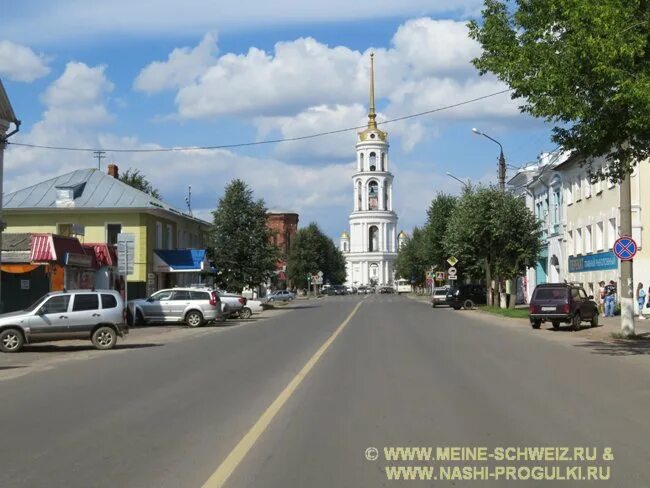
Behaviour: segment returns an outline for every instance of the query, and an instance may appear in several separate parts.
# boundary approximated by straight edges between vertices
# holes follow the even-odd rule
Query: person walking
[[[645,320],[645,318],[643,314],[643,309],[645,302],[646,297],[646,293],[643,287],[643,283],[639,283],[637,288],[636,295],[637,300],[639,309],[639,317],[638,315],[639,320]]]
[[[609,283],[605,288],[605,317],[615,317],[615,309],[616,287],[616,283],[611,279]]]
[[[597,301],[599,313],[604,317],[606,316],[605,313],[605,307],[604,307],[606,292],[605,288],[605,284],[606,284],[604,280],[599,281],[598,295],[598,299]]]

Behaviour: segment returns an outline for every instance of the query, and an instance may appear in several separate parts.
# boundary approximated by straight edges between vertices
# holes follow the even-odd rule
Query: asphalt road
[[[625,357],[569,339],[545,338],[553,333],[501,325],[497,319],[476,318],[476,313],[431,308],[402,296],[370,296],[366,297],[335,297],[296,304],[294,310],[269,318],[171,342],[93,355],[91,359],[53,364],[51,368],[0,381],[0,487],[200,487],[225,463],[232,469],[226,487],[325,487],[452,486],[451,482],[399,482],[387,480],[385,466],[480,465],[495,467],[495,462],[391,463],[383,459],[383,447],[412,446],[452,447],[503,447],[563,446],[612,448],[612,461],[541,463],[546,464],[610,466],[611,480],[594,483],[599,486],[650,487],[650,355]],[[489,481],[455,481],[453,486],[507,486],[515,483]],[[368,462],[364,453],[368,447],[377,447],[380,458]],[[257,426],[258,434],[243,448],[240,441]],[[280,395],[283,399],[274,416],[267,410]],[[339,327],[361,300],[362,304],[343,328]],[[591,486],[585,481],[551,485]],[[523,466],[524,462],[502,462],[510,466]],[[529,487],[550,484],[528,481]],[[305,376],[299,374],[306,364],[310,367]]]

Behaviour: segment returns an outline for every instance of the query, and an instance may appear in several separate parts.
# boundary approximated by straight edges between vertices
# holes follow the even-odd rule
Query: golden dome
[[[349,239],[349,234],[345,231],[341,234],[341,238]]]
[[[408,238],[408,235],[402,230],[398,236],[398,238],[403,239]]]

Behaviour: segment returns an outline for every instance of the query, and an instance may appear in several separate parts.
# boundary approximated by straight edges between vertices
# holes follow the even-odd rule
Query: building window
[[[161,222],[156,222],[156,248],[159,249],[163,249],[163,227]]]
[[[364,154],[362,153],[360,153],[360,163],[359,167],[360,171],[364,171]]]
[[[368,210],[378,210],[378,184],[375,180],[368,183]]]
[[[386,160],[386,155],[383,151],[381,154],[381,171],[387,171]]]
[[[603,250],[604,242],[604,231],[603,222],[601,221],[596,224],[596,233],[595,238],[596,246],[596,250],[599,251]]]
[[[585,244],[584,249],[585,253],[591,253],[592,251],[592,227],[591,225],[587,225],[585,229],[584,244]]]
[[[377,226],[372,226],[369,228],[368,239],[368,248],[369,252],[374,252],[378,251],[378,230]]]
[[[574,182],[574,193],[575,193],[574,197],[574,201],[576,201],[576,202],[580,201],[582,197],[581,192],[581,182],[582,180],[578,177],[577,177]]]
[[[369,167],[370,171],[375,171],[376,169],[376,154],[375,152],[371,152],[369,155]]]
[[[167,224],[166,229],[166,237],[165,248],[168,249],[172,249],[173,247],[173,230],[172,226],[173,225]]]
[[[616,218],[611,218],[608,222],[608,234],[607,239],[608,245],[608,249],[612,249],[616,240],[617,240],[618,236],[616,221]]]
[[[384,203],[383,209],[385,210],[389,210],[389,186],[387,185],[385,185],[384,189],[384,193],[383,197]]]
[[[122,224],[112,224],[108,223],[106,226],[106,243],[112,245],[117,245],[117,237],[122,231]]]
[[[575,241],[575,254],[582,254],[583,252],[583,246],[582,229],[578,228],[577,230],[576,228]]]
[[[568,231],[567,234],[567,251],[568,255],[575,255],[573,233],[572,231]]]
[[[345,242],[343,244],[343,250],[344,252],[348,252],[348,244],[349,243]]]
[[[362,186],[361,181],[358,181],[357,186],[357,210],[360,211],[362,210]]]
[[[585,198],[590,198],[591,196],[591,185],[590,180],[588,174],[584,179],[584,183],[583,188],[584,186],[584,194]]]
[[[57,224],[57,227],[56,234],[67,237],[69,237],[73,236],[73,224],[67,223],[63,223],[65,224]]]

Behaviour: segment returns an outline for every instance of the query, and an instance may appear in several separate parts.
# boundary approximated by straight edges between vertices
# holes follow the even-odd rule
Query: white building
[[[358,134],[357,151],[357,170],[353,176],[353,210],[349,218],[350,233],[344,232],[340,240],[340,248],[346,259],[347,278],[346,284],[350,286],[394,284],[394,265],[397,255],[397,216],[393,209],[393,176],[389,170],[389,166],[387,133],[377,128],[374,95],[374,58],[371,54],[370,85],[370,102],[367,128]]]

